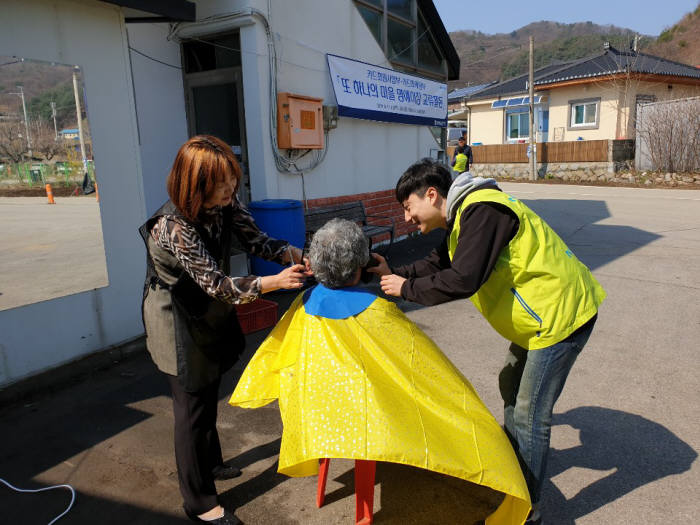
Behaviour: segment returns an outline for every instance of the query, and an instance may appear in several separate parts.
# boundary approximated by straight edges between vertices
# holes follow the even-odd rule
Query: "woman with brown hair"
[[[142,307],[147,347],[157,367],[167,376],[172,392],[174,412],[175,453],[180,488],[186,513],[194,521],[225,525],[240,524],[236,516],[219,506],[214,480],[237,477],[241,472],[234,467],[224,465],[216,426],[218,391],[221,377],[235,362],[244,348],[245,342],[233,304],[252,302],[264,293],[283,288],[301,288],[308,273],[302,261],[302,251],[285,241],[272,239],[259,230],[248,211],[237,201],[236,193],[241,177],[241,170],[230,147],[215,136],[200,135],[190,139],[179,149],[167,181],[169,199],[139,230],[147,249],[147,270]],[[233,234],[250,254],[290,266],[276,275],[229,277],[231,243]]]

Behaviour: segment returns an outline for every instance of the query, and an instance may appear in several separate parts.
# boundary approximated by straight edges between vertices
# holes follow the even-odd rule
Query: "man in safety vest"
[[[468,145],[465,135],[466,131],[463,136],[458,139],[458,144],[453,157],[451,165],[454,171],[460,172],[469,171],[469,167],[473,164],[473,155],[472,148]],[[458,157],[461,152],[465,157],[463,165],[457,166],[459,161]]]
[[[456,176],[468,170],[468,158],[466,154],[463,146],[458,146],[455,151],[455,155],[452,166],[453,171],[455,176]]]
[[[534,510],[527,523],[540,523],[539,502],[549,446],[553,406],[561,392],[571,367],[590,336],[605,292],[586,266],[580,262],[562,240],[542,219],[519,200],[501,191],[494,180],[471,176],[467,171],[451,182],[451,175],[445,166],[430,159],[424,159],[410,166],[397,182],[396,197],[403,207],[406,221],[416,224],[424,235],[438,227],[448,231],[443,243],[424,259],[403,267],[390,268],[381,256],[374,254],[380,265],[371,270],[380,275],[383,293],[426,305],[433,305],[460,298],[469,298],[497,332],[511,342],[504,367],[499,375],[499,385],[504,404],[505,429],[519,458],[528,486]]]

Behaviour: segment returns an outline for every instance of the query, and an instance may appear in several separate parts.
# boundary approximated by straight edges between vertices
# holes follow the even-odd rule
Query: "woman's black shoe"
[[[205,523],[213,525],[243,525],[243,523],[233,514],[224,509],[224,515],[220,518],[215,519],[210,521],[202,520],[185,508],[185,512],[190,519],[191,520],[198,523]]]
[[[226,480],[236,478],[242,474],[241,470],[234,466],[223,465],[215,466],[212,472],[215,480]]]

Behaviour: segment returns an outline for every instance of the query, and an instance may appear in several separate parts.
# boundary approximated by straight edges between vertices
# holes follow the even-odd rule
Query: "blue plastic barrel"
[[[302,202],[297,200],[287,199],[266,199],[259,201],[253,201],[249,203],[248,208],[258,227],[271,237],[287,241],[292,245],[300,248],[304,246],[305,236],[305,226]],[[280,265],[257,257],[251,257],[252,274],[260,276],[278,274],[284,267]]]

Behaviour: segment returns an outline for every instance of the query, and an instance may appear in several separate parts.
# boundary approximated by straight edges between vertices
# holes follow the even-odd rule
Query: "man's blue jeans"
[[[595,317],[564,340],[551,346],[542,349],[529,351],[513,343],[510,346],[504,367],[499,375],[499,385],[504,404],[504,420],[506,432],[512,443],[522,467],[533,505],[538,502],[545,472],[550,439],[553,407],[562,390],[570,370],[579,354],[585,345],[592,331]]]

